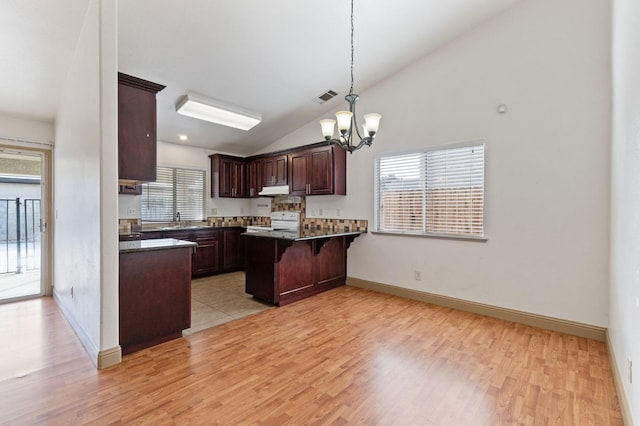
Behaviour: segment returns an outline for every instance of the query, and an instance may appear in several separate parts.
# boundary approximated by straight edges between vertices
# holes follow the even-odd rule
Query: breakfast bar
[[[353,240],[363,232],[357,231],[317,230],[300,228],[294,230],[245,233],[246,259],[245,269],[246,273],[246,292],[259,299],[281,306],[345,284],[346,280],[347,250]]]

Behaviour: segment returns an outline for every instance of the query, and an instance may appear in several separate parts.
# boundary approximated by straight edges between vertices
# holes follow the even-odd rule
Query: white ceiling
[[[178,134],[188,134],[190,145],[240,154],[250,154],[308,122],[324,115],[346,103],[343,99],[349,88],[350,3],[346,0],[270,0],[126,0],[118,3],[119,71],[168,86],[158,96],[158,140],[179,143]],[[0,91],[0,112],[53,122],[88,0],[3,0],[0,6]],[[510,6],[520,0],[355,0],[355,93],[361,92]],[[200,121],[175,113],[175,102],[189,91],[261,113],[264,122],[247,132]],[[311,100],[327,89],[336,90],[340,95],[321,106]]]

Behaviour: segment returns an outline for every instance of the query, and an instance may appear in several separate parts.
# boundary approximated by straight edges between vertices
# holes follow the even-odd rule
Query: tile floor
[[[191,328],[183,331],[184,336],[237,319],[252,315],[274,307],[273,305],[261,302],[245,293],[245,273],[240,271],[192,280],[192,311]]]

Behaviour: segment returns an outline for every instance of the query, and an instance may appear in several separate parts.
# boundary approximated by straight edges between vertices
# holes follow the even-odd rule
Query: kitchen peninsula
[[[125,241],[119,243],[119,328],[120,344],[123,355],[182,336],[182,330],[190,327],[191,319],[191,280],[192,254],[197,243],[169,238],[162,239]]]
[[[245,233],[246,261],[245,267],[246,277],[246,292],[259,299],[281,306],[345,284],[346,274],[347,248],[362,231],[346,231],[305,229],[300,228],[296,230],[255,232]]]

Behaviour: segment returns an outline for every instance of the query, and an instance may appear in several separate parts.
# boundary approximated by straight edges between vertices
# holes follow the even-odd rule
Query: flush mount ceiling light
[[[349,94],[345,96],[345,100],[349,103],[349,111],[340,111],[336,113],[339,135],[337,139],[333,137],[336,120],[330,119],[325,119],[320,121],[323,135],[327,142],[337,145],[351,153],[356,150],[364,146],[370,146],[372,143],[379,126],[381,115],[376,113],[371,113],[363,115],[365,122],[363,125],[364,138],[360,135],[355,114],[355,105],[360,96],[353,93],[354,80],[353,73],[354,51],[354,30],[353,7],[353,0],[351,0],[351,61],[350,65],[351,77],[351,84]],[[360,140],[356,145],[352,138],[354,129],[356,134]]]
[[[211,122],[218,124],[243,130],[249,130],[261,122],[262,118],[260,114],[232,105],[215,100],[208,99],[198,95],[188,94],[176,104],[176,112],[183,115]]]

